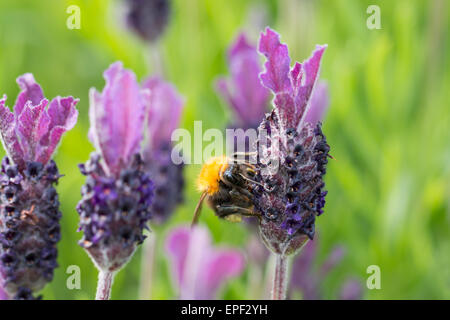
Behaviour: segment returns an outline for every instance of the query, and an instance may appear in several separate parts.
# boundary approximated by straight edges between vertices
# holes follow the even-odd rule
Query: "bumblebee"
[[[224,156],[210,158],[203,166],[197,180],[197,185],[198,189],[202,194],[198,203],[195,209],[192,225],[196,224],[200,215],[202,204],[205,199],[210,207],[212,208],[217,216],[232,222],[240,222],[243,216],[258,216],[254,213],[253,206],[252,184],[259,184],[252,179],[256,174],[255,167],[248,162]]]

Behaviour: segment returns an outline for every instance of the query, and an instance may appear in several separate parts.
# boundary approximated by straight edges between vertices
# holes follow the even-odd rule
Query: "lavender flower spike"
[[[36,83],[32,74],[25,74],[17,79],[21,91],[16,101],[13,114],[5,104],[6,95],[0,101],[0,134],[7,155],[2,161],[0,175],[0,285],[9,297],[15,299],[34,299],[33,294],[43,288],[53,277],[53,272],[57,265],[57,250],[56,245],[60,238],[60,227],[59,222],[61,215],[57,193],[54,187],[60,177],[56,164],[51,158],[64,132],[73,128],[77,120],[78,112],[75,107],[79,100],[72,97],[55,97],[49,105],[40,86]]]
[[[91,125],[89,137],[96,150],[85,164],[80,165],[81,173],[87,176],[86,182],[82,189],[82,199],[79,203],[77,209],[80,215],[80,230],[85,233],[79,244],[85,249],[101,273],[97,295],[97,299],[108,299],[114,274],[128,262],[139,244],[144,240],[143,231],[150,217],[150,208],[153,192],[153,184],[145,170],[141,155],[140,144],[143,136],[144,118],[149,102],[149,91],[140,88],[135,76],[131,71],[123,69],[122,64],[118,62],[111,65],[104,73],[106,84],[101,94],[92,88],[90,94],[90,117]]]
[[[259,79],[259,75],[262,70],[258,53],[256,47],[249,43],[244,33],[241,33],[229,50],[228,54],[228,58],[230,73],[230,79],[223,78],[219,78],[216,85],[218,91],[224,99],[233,109],[235,122],[233,126],[245,129],[252,128],[256,128],[267,110],[269,103],[270,91],[262,85]]]
[[[162,80],[158,77],[152,77],[145,80],[142,86],[151,91],[150,107],[147,120],[147,141],[145,145],[143,153],[147,171],[150,175],[154,183],[155,189],[155,196],[152,205],[152,222],[160,224],[165,222],[171,215],[177,206],[182,202],[183,198],[182,194],[184,185],[183,172],[183,164],[176,164],[171,160],[172,144],[171,137],[172,133],[179,125],[184,103],[184,99],[179,95],[174,86],[169,83]]]
[[[287,256],[294,254],[304,245],[308,238],[312,239],[315,231],[315,217],[323,212],[325,197],[323,177],[325,173],[329,148],[324,135],[321,130],[321,124],[305,121],[305,115],[311,112],[311,99],[319,74],[320,62],[326,46],[317,46],[311,57],[302,63],[296,63],[291,70],[287,45],[281,43],[277,33],[268,28],[260,35],[259,50],[266,58],[265,70],[260,76],[262,83],[274,93],[273,110],[260,125],[260,134],[258,138],[258,162],[256,166],[259,173],[256,179],[260,184],[254,190],[254,201],[255,209],[260,215],[260,234],[265,244],[277,257],[277,264],[274,281],[273,299],[284,299],[287,285]]]
[[[218,291],[228,279],[238,276],[242,271],[244,267],[244,259],[242,254],[238,251],[230,249],[217,249],[212,246],[210,236],[207,229],[197,226],[192,229],[185,227],[179,227],[171,231],[166,242],[166,247],[169,254],[172,272],[172,277],[174,284],[178,291],[180,299],[213,300],[217,298]]]

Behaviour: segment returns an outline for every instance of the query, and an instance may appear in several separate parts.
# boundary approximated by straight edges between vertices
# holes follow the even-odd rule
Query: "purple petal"
[[[101,153],[108,168],[111,173],[117,174],[123,165],[128,163],[133,155],[139,152],[143,131],[144,117],[148,104],[148,92],[140,89],[139,85],[133,72],[123,69],[122,62],[116,62],[109,67],[104,73],[104,77],[106,81],[105,87],[101,95],[97,94],[95,90],[91,90],[90,99],[90,107],[91,129],[89,135],[93,144]]]
[[[184,102],[184,100],[173,85],[164,81],[157,77],[151,77],[143,82],[143,88],[150,90],[150,103],[148,115],[147,126],[148,126],[147,133],[150,141],[146,148],[146,153],[150,153],[154,150],[159,148],[163,144],[170,143],[172,133],[179,125],[182,113]]]
[[[261,66],[258,54],[255,46],[249,44],[244,34],[240,35],[229,51],[228,57],[229,61],[229,67],[231,75],[231,79],[219,78],[216,83],[216,89],[222,96],[225,101],[234,109],[236,117],[235,124],[240,125],[246,128],[254,126],[262,119],[267,109],[269,97],[269,90],[262,85],[258,75],[261,71]]]
[[[166,248],[168,252],[172,271],[172,277],[178,288],[181,299],[215,299],[217,291],[226,280],[237,275],[242,271],[244,264],[243,256],[237,250],[231,250],[215,249],[211,244],[211,239],[207,228],[197,227],[190,229],[186,227],[179,227],[171,231],[166,242]]]
[[[241,253],[235,250],[226,250],[217,252],[211,257],[204,273],[202,273],[204,286],[205,291],[198,294],[198,299],[211,299],[216,298],[216,294],[219,288],[229,279],[237,276],[244,270],[244,259]]]
[[[310,101],[310,105],[304,117],[304,121],[310,123],[314,126],[319,122],[322,121],[329,105],[329,99],[328,86],[323,82],[318,82],[315,88]]]
[[[260,75],[263,85],[270,89],[275,93],[277,93],[291,90],[291,85],[289,77],[290,59],[287,46],[285,44],[281,44],[279,35],[274,31],[269,28],[266,28],[266,34],[262,33],[261,34],[259,45],[259,51],[267,58],[267,62],[265,64],[265,71]]]
[[[5,104],[6,102],[6,95],[0,100],[0,130],[2,142],[5,149],[8,155],[13,162],[22,167],[23,157],[23,153],[16,135],[15,132],[16,123],[14,115]]]
[[[28,101],[22,109],[22,111],[18,116],[16,134],[18,135],[20,144],[24,155],[24,160],[29,161],[36,161],[38,150],[37,150],[41,139],[47,134],[50,122],[50,118],[45,109],[48,103],[48,99],[44,99],[37,105],[32,105],[31,101]]]
[[[17,116],[22,113],[23,108],[29,100],[33,106],[38,105],[44,99],[44,95],[42,89],[39,84],[35,81],[34,77],[31,73],[27,73],[17,78],[17,82],[19,86],[22,90],[18,96],[14,108],[14,112]]]
[[[61,137],[64,132],[71,129],[75,125],[78,113],[75,106],[78,101],[71,97],[65,98],[58,97],[52,101],[47,110],[48,101],[43,95],[40,85],[36,83],[32,74],[26,74],[17,78],[17,82],[22,90],[18,96],[14,109],[14,115],[5,105],[5,101],[6,97],[0,101],[0,129],[4,146],[11,160],[23,169],[26,161],[39,161],[45,165],[51,157]]]
[[[186,259],[188,251],[189,245],[190,232],[188,228],[183,227],[179,227],[171,231],[166,241],[166,248],[172,261],[172,272],[177,283],[180,286],[183,281],[183,273],[185,266]]]
[[[290,59],[287,46],[280,43],[279,35],[267,27],[266,34],[261,34],[259,46],[259,51],[266,56],[265,70],[260,76],[263,83],[266,87],[272,90],[275,95],[274,106],[285,129],[292,128],[297,129],[305,115],[315,84],[318,79],[321,59],[326,46],[318,46],[309,59],[302,63],[296,62],[292,70],[289,70]]]
[[[75,107],[79,100],[72,97],[57,97],[52,100],[47,111],[50,121],[48,128],[48,131],[41,141],[41,150],[36,160],[45,163],[50,159],[58,144],[63,134],[67,131],[71,130],[76,124],[78,116],[78,111]]]
[[[297,112],[300,117],[303,117],[304,115],[313,91],[316,82],[319,76],[319,72],[321,59],[325,50],[327,46],[318,46],[310,58],[305,61],[302,65],[303,71],[301,82],[298,83],[295,88],[296,94],[295,101]]]

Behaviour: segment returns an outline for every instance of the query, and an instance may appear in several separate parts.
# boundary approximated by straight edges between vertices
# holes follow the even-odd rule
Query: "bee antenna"
[[[191,228],[195,226],[198,222],[201,212],[203,202],[207,195],[207,191],[203,192],[198,202],[194,211],[194,216],[191,224]]]
[[[328,157],[332,159],[337,161],[337,159],[331,155],[329,154],[327,154]]]

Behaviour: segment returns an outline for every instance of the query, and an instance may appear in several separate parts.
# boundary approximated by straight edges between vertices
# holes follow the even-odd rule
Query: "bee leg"
[[[256,215],[253,211],[252,209],[244,208],[236,206],[218,206],[220,205],[216,206],[216,211],[220,217],[225,217],[229,215],[236,214],[242,215],[245,216],[254,216]]]
[[[248,208],[253,206],[253,202],[250,199],[250,198],[245,195],[242,194],[238,191],[234,189],[229,192],[229,193],[232,198],[232,202],[238,206],[245,208]]]
[[[222,176],[221,179],[222,182],[226,185],[232,189],[235,189],[242,194],[248,197],[248,198],[252,198],[252,194],[247,190],[243,188],[237,186],[231,183]]]

